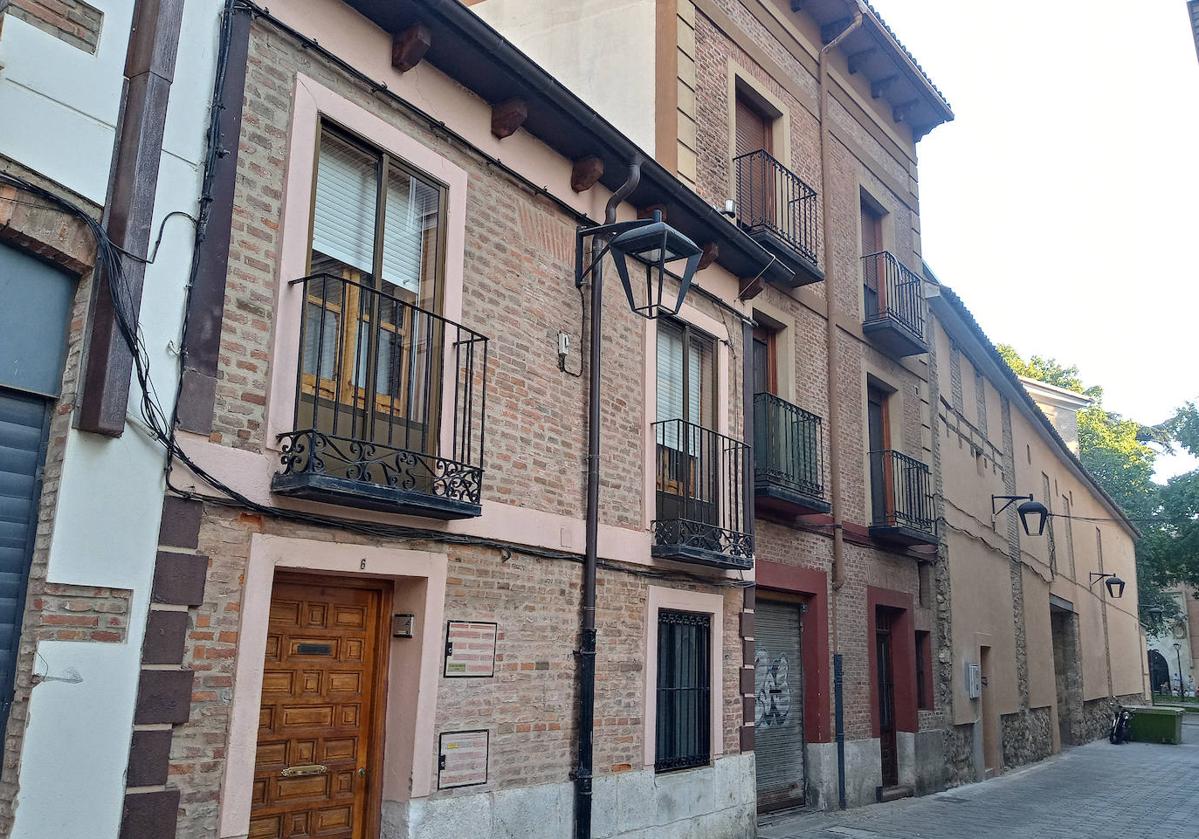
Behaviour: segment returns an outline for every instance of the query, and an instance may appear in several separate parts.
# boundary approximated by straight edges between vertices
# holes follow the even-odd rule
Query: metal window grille
[[[710,761],[711,721],[711,677],[710,632],[711,616],[707,614],[661,609],[658,620],[658,653],[655,770],[661,772],[705,765]]]

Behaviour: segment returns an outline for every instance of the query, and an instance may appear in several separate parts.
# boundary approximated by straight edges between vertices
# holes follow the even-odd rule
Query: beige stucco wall
[[[484,0],[473,4],[471,9],[650,154],[655,154],[655,86],[656,0],[554,0],[550,2],[531,2],[527,0]]]
[[[1056,565],[1051,593],[1073,604],[1079,618],[1084,700],[1107,697],[1108,653],[1104,643],[1103,608],[1106,600],[1113,692],[1116,696],[1142,691],[1142,673],[1133,539],[1096,492],[1080,478],[1030,418],[1013,409],[1013,433],[1017,492],[1033,492],[1040,500],[1045,476],[1049,477],[1055,515],[1064,513],[1062,497],[1074,499],[1069,507],[1072,519],[1055,518]],[[1090,587],[1089,573],[1102,571],[1116,574],[1127,583],[1122,599],[1109,599],[1101,581]],[[1049,565],[1049,539],[1021,539],[1022,555],[1038,563]],[[1073,563],[1068,555],[1073,542]],[[1102,569],[1100,557],[1100,541],[1102,545]]]
[[[994,699],[994,712],[1002,714],[1018,710],[1020,700],[1017,682],[1014,629],[1009,568],[1006,558],[997,552],[983,547],[969,537],[951,533],[947,540],[949,553],[952,597],[951,606],[955,666],[953,676],[953,722],[958,725],[972,722],[979,716],[979,701],[967,698],[964,668],[969,663],[980,663],[980,646],[990,647],[991,682],[989,688]]]
[[[965,664],[979,662],[979,645],[990,645],[992,713],[1001,715],[1020,710],[1019,633],[1022,629],[1028,708],[1057,708],[1057,695],[1050,604],[1051,594],[1071,604],[1077,615],[1084,700],[1104,699],[1109,695],[1109,648],[1111,664],[1110,691],[1117,696],[1139,693],[1142,688],[1142,657],[1136,607],[1134,545],[1129,530],[1111,519],[1115,515],[998,370],[964,324],[952,317],[933,330],[936,365],[938,454],[945,510],[944,524],[951,585],[953,722],[960,725],[977,719],[980,705],[966,698]],[[1026,535],[1020,530],[1014,512],[992,515],[992,495],[1030,494],[1051,507],[1053,538]],[[1088,572],[1097,571],[1119,574],[1127,585],[1122,599],[1111,600],[1100,582],[1090,589]],[[1013,525],[1021,566],[1022,610],[1014,602],[1011,560]]]
[[[1025,628],[1028,656],[1029,702],[1030,707],[1056,706],[1056,685],[1053,655],[1048,581],[1035,570],[1025,565],[1023,569],[1023,585]]]

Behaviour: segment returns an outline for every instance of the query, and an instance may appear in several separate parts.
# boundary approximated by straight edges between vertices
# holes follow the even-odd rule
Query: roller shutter
[[[0,244],[0,449],[0,727],[4,726],[13,691],[14,671],[29,564],[36,530],[48,421],[60,389],[66,346],[66,330],[76,283],[72,277],[14,248]]]
[[[803,716],[803,676],[801,666],[801,623],[802,607],[798,604],[759,600],[755,609],[755,713],[755,745],[759,810],[769,810],[804,804],[805,766]]]

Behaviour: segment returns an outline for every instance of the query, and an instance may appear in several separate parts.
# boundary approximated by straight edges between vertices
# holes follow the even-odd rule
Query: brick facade
[[[63,41],[88,53],[95,53],[104,16],[100,10],[80,0],[8,0],[0,5],[0,26],[3,26],[3,14],[9,14],[53,35]]]
[[[279,276],[280,240],[296,73],[304,74],[389,123],[466,171],[468,179],[462,323],[489,336],[484,500],[579,519],[584,510],[586,371],[577,377],[579,350],[590,336],[579,335],[580,298],[572,283],[576,219],[401,107],[380,98],[265,22],[256,22],[251,32],[216,400],[210,442],[277,462],[274,442],[265,439],[265,413],[272,369],[277,288],[292,278]],[[450,567],[445,593],[445,619],[498,622],[497,675],[490,679],[438,679],[435,731],[486,728],[491,736],[487,786],[433,794],[435,798],[564,783],[573,767],[576,707],[575,668],[581,575],[579,558],[450,539],[365,537],[345,530],[281,521],[206,503],[196,551],[210,559],[203,601],[187,633],[183,666],[195,672],[189,719],[177,727],[171,749],[168,787],[179,792],[178,835],[211,836],[218,821],[241,626],[243,587],[253,533],[327,542],[446,553]],[[599,571],[595,770],[598,778],[643,768],[645,648],[647,587],[651,584],[721,594],[723,599],[723,730],[714,733],[727,756],[740,752],[743,583],[701,570],[687,578],[664,568],[608,561]],[[604,299],[602,440],[603,472],[601,523],[644,533],[644,443],[653,408],[645,406],[645,322],[631,316],[613,272]],[[727,329],[729,434],[741,436],[741,330],[738,316],[695,293],[688,305]],[[557,363],[557,331],[571,335],[572,353],[563,372]],[[353,519],[353,510],[324,508],[322,512]]]
[[[865,743],[878,736],[871,728],[876,700],[871,666],[873,617],[867,604],[868,586],[898,592],[911,598],[914,628],[927,632],[935,623],[931,590],[922,597],[918,559],[864,538],[870,520],[865,397],[868,374],[895,389],[891,402],[893,447],[926,463],[932,462],[926,362],[920,357],[895,362],[866,342],[859,328],[863,312],[859,241],[859,189],[890,211],[888,248],[910,267],[920,265],[913,151],[899,158],[860,122],[866,115],[843,104],[839,95],[831,97],[830,171],[821,172],[816,81],[812,59],[802,60],[741,0],[717,0],[696,4],[696,108],[698,115],[698,192],[714,205],[735,194],[735,173],[730,171],[730,80],[733,76],[782,106],[791,146],[774,150],[803,181],[828,194],[832,214],[819,222],[830,227],[831,251],[819,258],[826,279],[793,292],[769,286],[748,305],[785,327],[778,352],[789,354],[794,381],[780,382],[779,395],[824,419],[825,481],[828,486],[829,449],[839,448],[842,516],[857,537],[846,541],[843,554],[844,586],[832,590],[832,527],[818,523],[757,519],[757,559],[829,574],[831,605],[827,625],[803,628],[830,636],[829,651],[843,655],[845,738]],[[833,373],[836,389],[829,393],[827,330],[830,302],[837,320],[839,367]],[[944,727],[945,697],[938,696],[934,709],[918,712],[918,730],[934,731]],[[828,685],[806,685],[832,701],[832,668],[827,669]],[[830,401],[837,401],[840,414],[839,429],[829,427]],[[934,640],[933,657],[938,661],[939,643]],[[759,587],[758,599],[770,594]]]

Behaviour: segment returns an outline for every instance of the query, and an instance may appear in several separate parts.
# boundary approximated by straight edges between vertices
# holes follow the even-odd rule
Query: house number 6
[[[367,566],[367,561],[364,557],[360,562],[360,570],[365,570]]]

